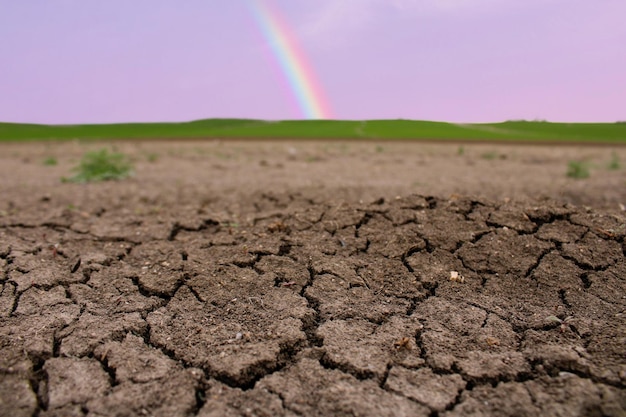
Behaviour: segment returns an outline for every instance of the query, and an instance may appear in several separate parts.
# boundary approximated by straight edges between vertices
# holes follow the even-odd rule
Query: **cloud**
[[[300,27],[301,34],[306,38],[315,40],[318,43],[339,46],[350,40],[354,36],[358,35],[361,30],[369,26],[375,17],[378,0],[323,0],[317,2],[315,8],[309,12],[304,23]]]
[[[506,3],[505,1],[487,0],[392,0],[387,3],[398,10],[403,11],[423,13],[447,13],[470,9],[483,9],[486,7],[491,7],[494,5]]]
[[[342,46],[350,43],[371,27],[385,20],[404,18],[427,18],[458,14],[471,15],[495,12],[503,8],[525,4],[519,0],[318,0],[307,12],[299,27],[298,31],[303,38],[323,46]],[[539,0],[526,0],[527,3]]]

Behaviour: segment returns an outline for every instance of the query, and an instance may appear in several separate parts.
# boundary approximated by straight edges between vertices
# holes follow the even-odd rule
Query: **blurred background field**
[[[442,122],[403,120],[370,120],[366,121],[310,120],[268,121],[251,119],[207,119],[180,123],[134,123],[112,124],[55,125],[0,123],[0,141],[78,140],[111,139],[181,139],[185,138],[238,139],[317,139],[434,140],[505,141],[540,143],[593,143],[626,144],[626,123],[556,123],[541,121],[513,121],[485,124],[457,124]]]

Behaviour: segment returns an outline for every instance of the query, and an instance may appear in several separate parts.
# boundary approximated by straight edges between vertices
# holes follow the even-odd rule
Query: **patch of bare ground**
[[[523,415],[626,415],[626,217],[599,196],[596,208],[574,205],[558,199],[538,201],[531,196],[510,200],[488,198],[478,192],[443,194],[412,193],[408,187],[373,185],[369,191],[354,175],[331,185],[300,186],[297,169],[286,165],[324,163],[323,159],[341,158],[342,148],[314,154],[312,148],[287,152],[284,160],[271,159],[272,152],[256,143],[261,156],[231,147],[205,145],[209,156],[200,153],[170,155],[163,158],[182,169],[190,169],[184,183],[161,174],[147,161],[134,179],[117,183],[70,185],[47,179],[45,166],[21,161],[20,180],[12,177],[4,185],[0,219],[0,416],[522,416]],[[353,152],[348,159],[358,167],[362,160],[381,158],[389,162],[401,157]],[[322,162],[304,162],[301,152],[320,156]],[[327,163],[328,176],[345,168]]]

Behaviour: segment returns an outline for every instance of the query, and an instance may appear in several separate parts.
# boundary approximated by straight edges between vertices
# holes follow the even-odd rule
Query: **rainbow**
[[[308,119],[329,119],[333,116],[322,89],[316,79],[313,69],[309,64],[303,51],[299,46],[296,38],[292,33],[289,27],[276,10],[270,9],[264,0],[247,0],[251,11],[264,37],[271,47],[272,51],[278,62],[298,103],[301,113]]]

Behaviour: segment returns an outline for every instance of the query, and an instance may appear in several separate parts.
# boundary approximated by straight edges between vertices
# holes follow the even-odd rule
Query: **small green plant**
[[[152,163],[157,161],[159,157],[158,153],[152,152],[151,152],[146,155],[146,157],[147,161]]]
[[[463,146],[459,146],[457,150],[457,155],[462,156],[464,155],[465,151],[464,147]]]
[[[376,148],[375,147],[377,153],[383,153],[384,151],[384,147],[380,145],[377,145]]]
[[[621,167],[621,163],[619,158],[616,152],[612,152],[611,159],[607,167],[610,170],[619,170]]]
[[[58,162],[56,158],[51,156],[44,159],[43,164],[46,166],[53,166],[57,165]]]
[[[77,172],[75,176],[62,180],[66,181],[83,183],[85,182],[115,180],[127,178],[132,174],[132,164],[124,154],[114,152],[110,152],[106,149],[102,149],[97,151],[88,152],[84,154],[78,166],[72,169]]]
[[[305,158],[305,162],[312,163],[321,161],[322,159],[320,156],[316,155],[307,155]]]
[[[590,174],[589,168],[587,162],[573,160],[568,162],[568,167],[566,175],[571,178],[579,179],[588,178]]]
[[[491,151],[489,152],[484,153],[480,156],[484,159],[489,160],[493,160],[497,158],[498,158],[498,156],[497,152],[493,151]]]

